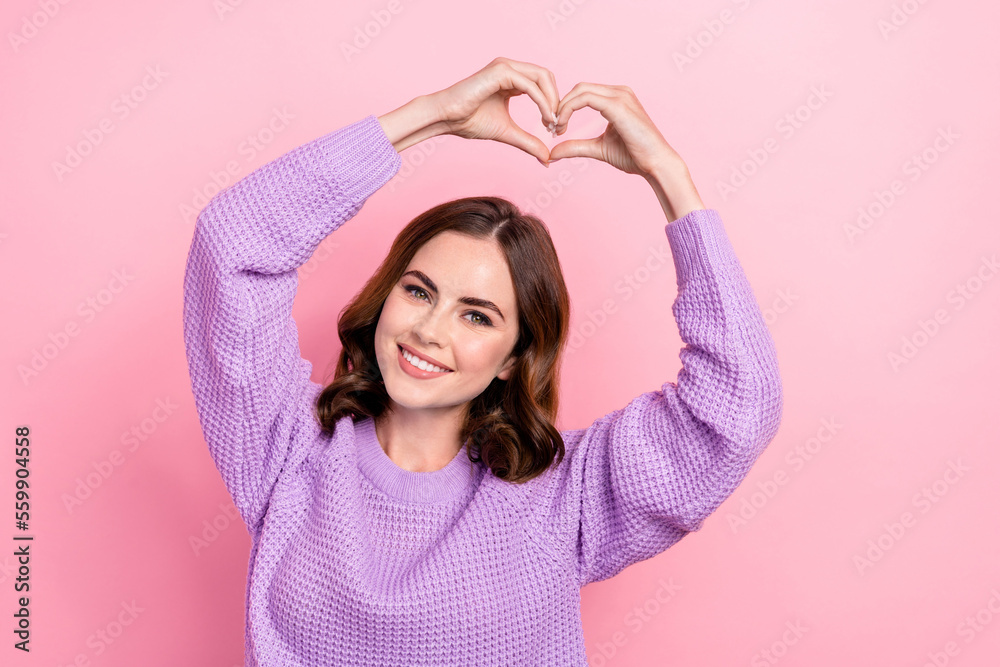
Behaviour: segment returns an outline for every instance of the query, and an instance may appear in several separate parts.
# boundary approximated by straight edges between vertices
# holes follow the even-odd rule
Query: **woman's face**
[[[445,409],[462,406],[480,394],[497,377],[506,381],[516,359],[508,359],[518,338],[518,316],[515,292],[506,259],[496,242],[478,239],[450,230],[436,235],[419,249],[386,299],[375,332],[375,349],[380,370],[394,409]],[[412,351],[447,371],[427,372],[414,367],[405,359]]]

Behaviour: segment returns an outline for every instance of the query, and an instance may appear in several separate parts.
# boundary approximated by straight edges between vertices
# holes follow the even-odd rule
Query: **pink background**
[[[669,551],[582,591],[585,634],[591,665],[995,665],[1000,651],[1000,542],[997,509],[1000,247],[993,183],[1000,132],[996,3],[890,2],[502,2],[239,3],[221,15],[212,2],[58,4],[16,0],[3,4],[3,215],[0,221],[3,320],[2,429],[9,444],[17,424],[32,427],[31,654],[13,650],[13,450],[0,457],[0,491],[5,523],[0,570],[4,665],[242,665],[244,590],[249,541],[204,444],[191,395],[181,331],[182,277],[199,193],[233,160],[238,178],[307,140],[453,84],[500,55],[549,67],[563,96],[579,81],[629,85],[689,167],[706,205],[719,210],[776,339],[786,396],[782,429],[741,487],[704,525]],[[393,237],[412,216],[448,198],[498,193],[541,215],[553,233],[572,295],[575,348],[566,360],[559,428],[577,428],[676,377],[681,343],[669,308],[677,292],[672,264],[645,270],[655,253],[667,251],[663,214],[648,184],[598,161],[565,159],[548,169],[507,145],[442,137],[403,151],[402,171],[305,265],[295,310],[303,351],[320,382],[337,354],[336,314],[382,259]],[[552,145],[529,98],[512,101],[514,119]],[[605,125],[596,110],[583,109],[569,123],[572,138],[598,135]],[[53,169],[73,146],[93,149],[62,178]],[[866,207],[872,216],[852,239],[846,230]],[[21,377],[37,352],[49,356],[37,374]],[[267,130],[277,108],[292,117],[275,133]],[[367,29],[372,36],[351,56],[342,50]],[[629,275],[642,286],[630,293],[615,289]],[[609,298],[616,312],[597,315]]]

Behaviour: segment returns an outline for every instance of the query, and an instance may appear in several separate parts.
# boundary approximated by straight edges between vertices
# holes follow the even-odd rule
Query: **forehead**
[[[510,306],[514,303],[515,295],[509,268],[502,250],[494,240],[476,238],[449,230],[435,235],[415,253],[406,270],[417,269],[427,274],[443,293],[452,292],[457,296],[472,296],[493,300],[502,308],[504,304]]]

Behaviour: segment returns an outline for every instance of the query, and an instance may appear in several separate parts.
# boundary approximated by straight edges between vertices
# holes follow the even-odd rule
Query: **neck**
[[[401,408],[393,403],[379,418],[374,420],[375,430],[379,444],[390,460],[402,469],[415,472],[430,472],[442,469],[455,458],[462,448],[463,442],[458,438],[465,416],[465,406],[455,406],[449,410],[429,409],[414,410]]]

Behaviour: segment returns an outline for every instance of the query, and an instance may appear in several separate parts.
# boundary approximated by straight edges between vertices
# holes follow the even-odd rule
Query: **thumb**
[[[587,157],[601,159],[601,154],[598,139],[586,139],[584,140],[569,140],[559,143],[550,150],[550,162],[559,159],[571,157]]]
[[[502,135],[498,140],[520,149],[535,157],[540,161],[545,162],[549,160],[549,151],[547,146],[537,137],[515,126],[508,132]]]

